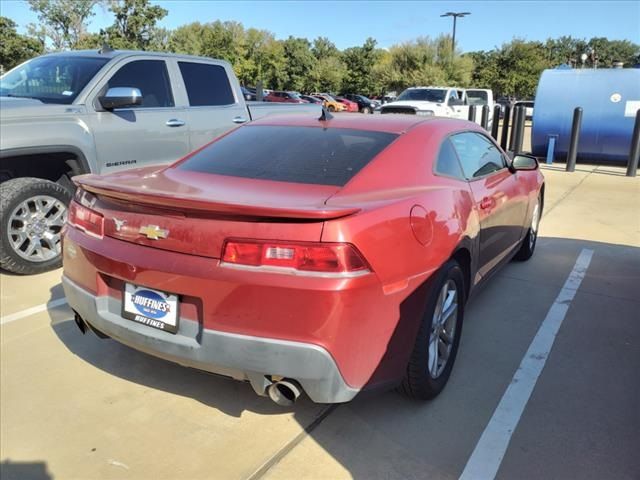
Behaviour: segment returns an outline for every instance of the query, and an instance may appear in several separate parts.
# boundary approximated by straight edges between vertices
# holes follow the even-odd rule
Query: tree
[[[30,58],[41,53],[43,49],[43,44],[36,39],[18,34],[16,30],[16,23],[8,18],[0,16],[0,71],[4,71],[8,70]]]
[[[159,46],[157,40],[154,45],[154,41],[160,32],[156,27],[156,23],[161,20],[167,15],[168,11],[159,6],[150,4],[148,0],[111,0],[109,7],[114,16],[114,24],[102,31],[101,35],[107,39],[109,44],[112,48],[125,49],[147,50],[152,45]]]
[[[381,86],[375,82],[375,78],[372,74],[374,65],[377,63],[380,53],[375,47],[377,43],[375,39],[368,37],[363,46],[348,48],[343,53],[343,60],[346,66],[347,70],[343,83],[343,90],[347,92],[359,93],[366,95],[372,95],[380,92]]]
[[[310,44],[308,40],[303,38],[295,38],[291,36],[282,42],[285,62],[285,77],[284,88],[288,90],[300,91],[304,90],[305,85],[310,74],[316,62],[316,60],[310,49]]]
[[[447,36],[441,36],[435,39],[427,37],[420,37],[415,40],[392,46],[389,51],[383,54],[373,71],[373,75],[385,89],[399,91],[411,86],[428,85],[452,85],[464,87],[470,83],[473,64],[473,58],[457,55],[451,58],[451,38]]]
[[[311,50],[316,59],[320,60],[325,58],[332,57],[339,57],[340,53],[335,44],[325,37],[318,37],[313,41],[313,45]]]
[[[50,40],[54,50],[75,49],[86,32],[88,20],[93,16],[93,9],[102,0],[27,0],[30,7],[38,16],[41,23],[42,31],[46,39]],[[32,31],[37,30],[37,27],[32,27]]]

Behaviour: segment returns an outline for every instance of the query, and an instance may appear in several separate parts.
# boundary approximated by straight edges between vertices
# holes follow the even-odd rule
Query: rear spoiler
[[[316,220],[320,221],[339,218],[351,215],[362,210],[356,207],[305,207],[290,207],[286,208],[263,205],[250,205],[218,201],[189,196],[180,196],[170,195],[157,190],[142,190],[120,184],[116,190],[112,184],[105,182],[94,176],[83,176],[74,180],[77,186],[91,193],[135,204],[186,210],[195,212],[221,214],[235,216]]]

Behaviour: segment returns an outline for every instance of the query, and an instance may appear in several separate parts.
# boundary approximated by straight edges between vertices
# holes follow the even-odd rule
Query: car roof
[[[247,126],[280,126],[297,127],[295,126],[326,128],[337,128],[370,131],[375,131],[399,134],[404,133],[421,124],[430,125],[437,128],[442,127],[447,130],[464,129],[474,129],[476,124],[463,120],[440,117],[425,117],[403,114],[369,115],[347,115],[339,114],[333,115],[331,119],[326,121],[319,121],[318,117],[308,115],[296,114],[294,115],[281,115],[267,116],[252,122]]]

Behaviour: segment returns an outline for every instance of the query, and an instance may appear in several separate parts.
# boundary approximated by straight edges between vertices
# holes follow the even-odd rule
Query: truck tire
[[[67,215],[67,207],[72,197],[71,192],[59,184],[43,179],[25,177],[10,180],[0,184],[0,268],[16,274],[32,274],[45,272],[60,267],[62,262],[60,234]]]

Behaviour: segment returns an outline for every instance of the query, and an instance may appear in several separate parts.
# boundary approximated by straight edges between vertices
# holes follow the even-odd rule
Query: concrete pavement
[[[458,478],[581,250],[593,249],[593,258],[559,332],[544,369],[512,437],[496,478],[561,478],[634,479],[640,477],[640,375],[640,296],[640,179],[625,178],[623,169],[579,165],[572,175],[557,167],[542,167],[547,180],[546,205],[537,252],[529,262],[508,264],[468,306],[460,353],[449,384],[441,396],[429,403],[414,403],[393,392],[360,398],[335,408],[310,432],[304,432],[327,407],[303,400],[287,411],[255,395],[249,386],[154,359],[111,341],[80,334],[63,305],[1,325],[0,376],[0,455],[2,478],[108,479],[301,478]],[[35,277],[0,276],[2,318],[61,297],[59,271]]]

